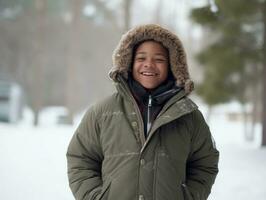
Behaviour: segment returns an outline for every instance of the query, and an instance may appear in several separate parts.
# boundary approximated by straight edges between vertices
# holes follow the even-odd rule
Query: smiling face
[[[137,81],[144,87],[147,89],[153,89],[157,87],[168,78],[168,53],[166,49],[159,43],[154,41],[145,41],[137,47],[135,54],[133,65],[133,78]]]

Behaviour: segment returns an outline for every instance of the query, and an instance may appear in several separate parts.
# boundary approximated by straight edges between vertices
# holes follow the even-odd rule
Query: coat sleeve
[[[193,127],[192,133],[193,131],[192,139],[191,152],[187,164],[186,186],[188,189],[192,200],[206,200],[210,194],[212,186],[218,173],[218,167],[219,153],[217,149],[214,141],[210,132],[209,128],[204,119],[201,113],[198,110],[193,113],[192,119]]]
[[[67,163],[69,184],[73,194],[76,200],[94,200],[101,191],[102,184],[101,171],[101,165],[103,158],[101,148],[99,142],[99,128],[97,124],[96,115],[92,108],[88,110],[74,134],[72,138],[68,147],[67,154]]]

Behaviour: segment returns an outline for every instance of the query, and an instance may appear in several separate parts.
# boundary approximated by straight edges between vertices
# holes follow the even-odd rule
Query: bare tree
[[[162,0],[158,0],[157,3],[155,13],[155,22],[157,23],[161,23],[162,19],[162,11],[163,1]]]
[[[262,77],[263,83],[263,107],[262,124],[263,129],[262,136],[262,146],[266,146],[266,77],[265,79],[266,75],[266,1],[264,1],[263,4],[263,15],[264,31],[264,35],[263,52],[263,79]]]
[[[131,11],[133,0],[124,0],[124,24],[123,30],[125,30],[125,31],[129,29],[131,25]]]
[[[72,20],[71,21],[70,28],[71,28],[70,32],[69,45],[67,61],[67,77],[66,98],[66,104],[69,111],[69,114],[68,119],[69,123],[73,123],[73,116],[75,109],[75,102],[76,98],[77,98],[75,93],[77,90],[77,67],[80,66],[80,49],[79,45],[81,44],[80,38],[82,25],[81,27],[82,11],[82,9],[84,5],[84,0],[77,0],[75,1],[71,1]]]
[[[32,72],[34,73],[29,73],[32,75],[31,80],[31,85],[30,83],[32,93],[31,97],[32,97],[31,103],[34,113],[34,125],[38,125],[39,117],[39,113],[43,105],[43,83],[44,79],[43,75],[45,56],[44,46],[45,42],[45,33],[46,29],[45,29],[47,4],[46,0],[36,0],[35,3],[36,18],[35,22],[34,27],[36,27],[35,32],[35,36],[33,39],[33,44],[34,54],[32,58]]]

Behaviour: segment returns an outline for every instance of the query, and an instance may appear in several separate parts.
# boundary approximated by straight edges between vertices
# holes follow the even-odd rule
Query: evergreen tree
[[[251,91],[257,91],[253,88],[259,85],[263,85],[263,70],[266,71],[265,60],[265,9],[265,0],[244,1],[238,0],[233,1],[227,0],[214,0],[204,7],[193,9],[190,17],[196,22],[204,26],[208,31],[215,35],[215,39],[198,55],[198,59],[204,67],[205,79],[197,91],[209,105],[214,105],[220,103],[228,102],[229,100],[236,99],[243,104],[250,101],[248,94],[249,90],[254,97],[255,93]],[[264,124],[263,145],[266,145],[266,126]],[[261,101],[265,105],[266,98]],[[264,113],[263,121],[266,121]],[[265,111],[266,105],[263,106]]]

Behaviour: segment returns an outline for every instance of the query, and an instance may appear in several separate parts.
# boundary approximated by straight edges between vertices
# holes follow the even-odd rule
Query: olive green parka
[[[152,31],[163,31],[169,38],[169,31],[157,25],[144,25],[131,30],[122,39],[114,55],[114,68],[110,75],[115,83],[117,90],[113,95],[90,107],[76,131],[69,145],[67,153],[69,185],[74,195],[77,200],[206,200],[210,192],[218,171],[218,159],[219,155],[208,127],[201,113],[195,103],[186,96],[192,88],[187,72],[182,72],[184,76],[180,76],[180,71],[188,68],[180,68],[180,58],[175,66],[171,64],[171,69],[177,81],[177,85],[184,88],[165,104],[150,128],[148,138],[144,138],[144,124],[137,104],[127,84],[126,77],[129,68],[124,68],[124,61],[116,60],[122,49],[130,46],[125,44],[126,39],[131,45],[139,42],[129,37],[138,37],[140,33],[143,40],[151,39],[157,40]],[[161,41],[168,48],[171,62],[172,49]],[[161,39],[163,34],[159,34]],[[149,36],[145,37],[146,32]],[[123,55],[123,59],[127,56]]]

